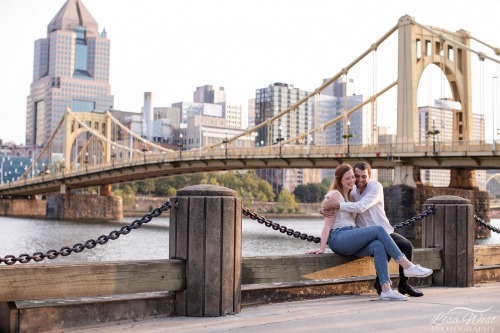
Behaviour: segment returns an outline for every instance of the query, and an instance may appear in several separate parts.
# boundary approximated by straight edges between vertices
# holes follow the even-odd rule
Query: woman
[[[380,279],[382,290],[380,297],[381,300],[408,300],[408,297],[391,288],[391,282],[389,278],[388,268],[387,255],[391,256],[399,264],[404,268],[404,274],[408,277],[426,277],[432,275],[432,270],[419,265],[415,265],[406,258],[382,226],[374,226],[358,228],[355,223],[356,214],[338,210],[331,216],[325,216],[324,225],[322,230],[320,248],[317,250],[306,252],[309,254],[319,254],[324,253],[327,243],[332,251],[344,255],[355,255],[361,257],[368,255],[374,255],[374,260],[375,268]],[[340,202],[351,201],[350,193],[355,183],[355,179],[353,170],[351,166],[347,164],[342,164],[336,168],[334,181],[326,198],[332,198]]]

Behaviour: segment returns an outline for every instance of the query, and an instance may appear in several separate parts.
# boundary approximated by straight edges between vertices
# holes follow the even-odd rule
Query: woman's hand
[[[339,209],[327,209],[321,208],[320,210],[320,214],[327,218],[331,218],[335,216],[335,215],[338,210]]]
[[[316,250],[308,251],[304,254],[322,254],[326,251],[325,250],[318,249]]]
[[[329,197],[325,197],[325,198],[322,203],[322,207],[320,211],[321,214],[326,217],[333,217],[336,213],[340,206],[339,201],[338,201],[334,198]]]

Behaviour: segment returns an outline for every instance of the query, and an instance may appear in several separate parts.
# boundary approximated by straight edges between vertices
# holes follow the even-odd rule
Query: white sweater
[[[351,194],[355,202],[340,202],[340,210],[358,214],[356,218],[356,224],[360,227],[364,227],[376,225],[382,226],[390,234],[394,232],[394,228],[390,224],[384,210],[384,201],[383,186],[377,181],[371,180],[361,195],[356,188],[352,190]]]

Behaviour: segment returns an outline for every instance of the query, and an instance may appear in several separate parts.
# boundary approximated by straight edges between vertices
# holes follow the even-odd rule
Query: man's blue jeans
[[[379,226],[371,226],[362,228],[348,227],[340,228],[331,230],[328,240],[328,244],[332,251],[344,255],[354,255],[360,257],[369,256],[373,255],[375,268],[382,285],[390,281],[388,269],[387,254],[398,262],[405,256],[399,249],[393,240],[383,227]]]

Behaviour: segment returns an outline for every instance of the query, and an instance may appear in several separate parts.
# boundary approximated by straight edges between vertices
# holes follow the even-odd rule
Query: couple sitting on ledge
[[[377,275],[374,285],[381,300],[409,300],[405,294],[416,297],[423,296],[422,292],[414,288],[407,283],[408,277],[426,277],[432,274],[432,270],[412,263],[413,246],[410,241],[395,232],[385,215],[383,191],[382,185],[377,181],[371,179],[371,166],[365,162],[359,162],[354,165],[354,170],[349,164],[341,164],[336,168],[334,181],[322,204],[321,212],[325,217],[324,224],[321,235],[320,249],[307,252],[309,254],[323,254],[328,244],[332,251],[344,255],[354,255],[359,257],[374,256],[374,263]],[[400,276],[398,290],[392,290],[388,267],[388,260],[392,257],[400,265],[399,270]]]

